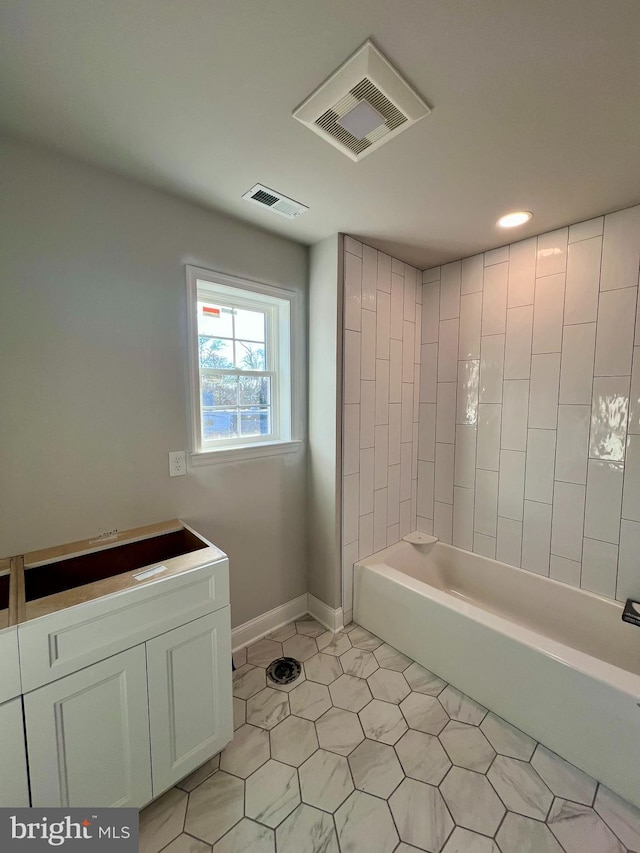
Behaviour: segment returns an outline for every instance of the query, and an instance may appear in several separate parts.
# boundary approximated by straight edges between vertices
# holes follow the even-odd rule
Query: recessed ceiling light
[[[497,225],[503,228],[517,227],[531,220],[533,215],[530,211],[516,211],[504,215],[497,220]]]

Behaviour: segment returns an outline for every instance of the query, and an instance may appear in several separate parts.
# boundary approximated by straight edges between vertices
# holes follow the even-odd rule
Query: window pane
[[[240,410],[241,428],[241,435],[245,436],[252,435],[267,435],[271,433],[270,414],[270,409],[263,409],[253,408],[246,410]]]
[[[199,358],[201,367],[228,369],[234,366],[233,342],[222,339],[200,335],[199,338]]]
[[[240,405],[270,405],[270,377],[250,376],[243,376],[239,378],[240,388],[240,396],[239,401]]]
[[[202,375],[201,382],[202,405],[206,407],[211,406],[236,406],[238,402],[238,380],[236,376],[208,376]]]
[[[235,316],[235,337],[263,343],[265,340],[265,315],[261,312],[250,311],[242,309],[236,309]]]
[[[236,408],[232,410],[202,411],[202,431],[204,440],[233,438],[238,436],[237,425],[237,420],[238,412]]]
[[[217,337],[233,337],[233,309],[214,302],[203,301],[199,300],[197,306],[198,330],[200,334]]]
[[[267,370],[266,364],[265,349],[263,344],[246,341],[235,341],[236,352],[236,367],[245,370]]]

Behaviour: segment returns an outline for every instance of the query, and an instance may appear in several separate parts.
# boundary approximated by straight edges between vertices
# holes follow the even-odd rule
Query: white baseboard
[[[310,615],[328,629],[334,633],[344,628],[342,608],[333,609],[310,593],[308,595],[308,611]]]
[[[342,608],[334,610],[311,594],[304,594],[237,627],[232,630],[232,648],[234,652],[260,639],[280,627],[302,616],[309,614],[328,629],[335,633],[343,628],[343,621]]]

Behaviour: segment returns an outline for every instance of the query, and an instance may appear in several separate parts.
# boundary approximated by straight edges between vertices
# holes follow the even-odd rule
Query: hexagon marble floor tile
[[[234,655],[234,740],[227,748],[142,811],[140,817],[140,853],[474,853],[640,853],[640,811],[573,766],[354,623],[334,636],[311,618],[287,625]],[[296,681],[284,687],[270,683],[264,672],[271,660],[284,655],[298,657],[303,667]]]

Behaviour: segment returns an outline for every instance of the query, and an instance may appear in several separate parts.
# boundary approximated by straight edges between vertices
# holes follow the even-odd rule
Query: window
[[[294,401],[292,374],[292,319],[297,310],[296,294],[282,289],[238,279],[187,266],[189,314],[193,433],[193,452],[211,457],[224,450],[247,451],[247,455],[260,455],[268,449],[281,452],[294,438],[292,411]]]

